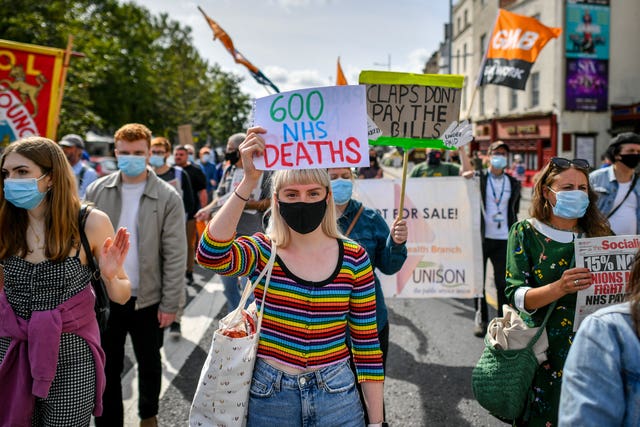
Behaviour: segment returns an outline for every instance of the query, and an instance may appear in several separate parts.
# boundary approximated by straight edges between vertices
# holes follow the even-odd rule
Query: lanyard
[[[504,193],[506,177],[504,176],[503,175],[502,182],[502,186],[499,198],[496,195],[493,183],[493,178],[490,172],[488,179],[489,177],[489,184],[490,184],[494,199],[495,204],[496,202],[496,206],[500,211],[500,204],[502,200]]]

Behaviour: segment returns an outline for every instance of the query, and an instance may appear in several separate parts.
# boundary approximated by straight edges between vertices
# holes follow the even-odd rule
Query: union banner
[[[520,15],[500,9],[498,17],[481,67],[477,85],[491,84],[502,85],[521,90],[525,88],[529,73],[541,50],[551,39],[556,38],[561,34],[561,28],[547,27],[534,18]]]
[[[39,135],[55,139],[62,68],[65,50],[13,42],[0,39],[0,146],[4,147],[12,141],[32,135]]]
[[[412,298],[473,298],[482,295],[482,250],[480,232],[480,194],[478,180],[459,177],[431,177],[427,178],[408,178],[406,185],[406,196],[401,215],[407,222],[409,234],[406,245],[408,256],[401,270],[390,277],[377,271],[385,297]],[[356,180],[355,192],[364,205],[377,210],[390,226],[398,214],[402,180],[378,179]]]

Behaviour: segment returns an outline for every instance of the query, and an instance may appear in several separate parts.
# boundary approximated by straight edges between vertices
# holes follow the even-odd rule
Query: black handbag
[[[103,281],[101,275],[99,267],[93,256],[90,246],[85,233],[85,223],[91,208],[86,205],[82,205],[79,214],[79,229],[81,242],[87,257],[87,262],[91,270],[91,284],[93,288],[95,296],[95,302],[94,307],[100,332],[104,332],[106,329],[110,312],[110,301]]]

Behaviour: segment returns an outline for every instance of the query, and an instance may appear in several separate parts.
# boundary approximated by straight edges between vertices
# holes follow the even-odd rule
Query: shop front
[[[501,140],[508,144],[510,149],[509,165],[515,165],[515,159],[520,157],[524,163],[526,170],[523,185],[532,185],[532,177],[558,152],[557,129],[557,120],[554,114],[511,117],[500,117],[476,123],[475,139],[471,146],[472,156],[475,151],[480,157],[486,156],[489,145],[494,141]]]

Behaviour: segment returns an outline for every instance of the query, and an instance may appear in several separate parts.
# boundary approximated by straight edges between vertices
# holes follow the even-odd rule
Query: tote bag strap
[[[255,289],[260,280],[266,272],[266,277],[263,295],[261,302],[260,310],[257,313],[258,318],[258,322],[256,332],[258,334],[260,333],[266,297],[270,282],[272,272],[276,256],[276,246],[272,240],[271,255],[269,260],[264,269],[261,273],[256,282],[252,288]]]
[[[551,314],[555,308],[558,301],[554,301],[549,307],[546,314],[544,319],[538,330],[527,346],[527,348],[532,348],[536,343],[544,330],[545,330],[546,324]]]
[[[242,315],[242,311],[244,308],[249,297],[254,291],[257,286],[262,279],[266,275],[265,287],[264,290],[260,310],[257,314],[258,318],[257,331],[259,333],[261,327],[262,315],[265,299],[269,285],[272,271],[276,256],[276,245],[272,242],[270,258],[264,268],[260,273],[256,280],[252,283],[249,280],[244,289],[239,303],[234,312],[234,314],[230,323],[235,323],[235,321],[239,320]]]

